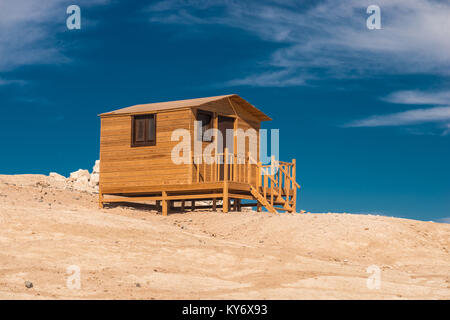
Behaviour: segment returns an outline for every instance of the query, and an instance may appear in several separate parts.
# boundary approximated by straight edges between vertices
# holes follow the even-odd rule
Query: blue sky
[[[302,188],[299,198],[299,208],[314,212],[346,212],[379,214],[426,220],[444,221],[450,217],[450,6],[446,1],[407,0],[347,1],[295,1],[291,0],[257,1],[196,1],[192,0],[142,1],[87,0],[79,1],[45,1],[1,0],[0,5],[0,91],[2,150],[0,172],[6,174],[59,172],[65,175],[80,168],[91,168],[99,152],[99,113],[135,104],[236,93],[267,113],[275,120],[264,124],[265,128],[280,128],[281,160],[298,159],[297,175]],[[368,30],[366,8],[372,4],[380,5],[382,30]],[[81,30],[68,30],[66,8],[73,3],[81,7]]]

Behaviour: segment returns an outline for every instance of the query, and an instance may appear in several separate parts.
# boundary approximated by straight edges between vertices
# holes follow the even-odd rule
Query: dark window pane
[[[212,115],[209,113],[202,112],[198,112],[197,117],[197,121],[201,121],[200,122],[198,130],[198,140],[207,141],[212,141],[212,137],[206,137],[204,133],[209,129],[212,127]]]
[[[156,139],[156,115],[153,114],[151,115],[135,116],[133,121],[134,125],[133,129],[134,133],[132,144],[132,146],[146,146],[155,145]]]
[[[156,135],[155,119],[152,115],[152,117],[148,119],[148,128],[147,139],[150,141],[155,141]]]
[[[202,139],[203,134],[202,133],[202,128],[201,123],[199,123],[197,129],[197,140],[201,141]]]
[[[135,142],[144,142],[145,140],[145,120],[143,119],[136,119],[135,122]]]

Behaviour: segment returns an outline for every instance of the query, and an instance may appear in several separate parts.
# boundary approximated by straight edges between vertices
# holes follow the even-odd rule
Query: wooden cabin
[[[101,114],[99,205],[101,208],[105,203],[122,202],[154,202],[164,215],[175,208],[175,203],[179,204],[178,209],[185,212],[187,201],[190,209],[195,209],[196,203],[208,201],[213,210],[221,207],[223,212],[228,212],[232,203],[234,210],[239,210],[243,206],[256,206],[259,212],[263,205],[270,213],[279,210],[295,212],[297,189],[301,188],[295,180],[296,170],[295,159],[290,162],[277,161],[272,157],[271,163],[263,165],[260,161],[259,152],[259,130],[262,122],[271,120],[268,116],[236,94],[221,96],[175,101],[137,105]],[[210,155],[207,162],[204,154]]]

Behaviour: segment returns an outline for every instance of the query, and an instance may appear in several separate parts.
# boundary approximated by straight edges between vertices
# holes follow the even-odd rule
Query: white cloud
[[[4,85],[15,84],[24,85],[26,82],[22,80],[10,79],[6,79],[0,78],[0,85]]]
[[[448,124],[447,122],[444,126],[444,131],[442,133],[443,137],[444,136],[450,135],[450,121]]]
[[[69,3],[58,0],[35,1],[23,0],[2,0],[0,3],[0,72],[7,72],[26,65],[39,64],[60,63],[70,61],[63,53],[61,45],[57,42],[56,37],[59,32],[67,31],[65,24],[67,16],[66,9]],[[81,8],[83,20],[83,8],[106,4],[111,0],[82,0],[76,2]],[[3,84],[9,84],[8,80],[4,80]]]
[[[44,63],[50,60],[60,60],[62,58],[57,49],[52,46],[52,40],[50,34],[47,29],[48,23],[55,19],[57,5],[57,1],[33,2],[21,0],[8,0],[0,2],[0,71],[9,71],[19,66],[40,62]]]
[[[282,87],[288,85],[302,85],[305,83],[305,79],[303,76],[297,75],[289,69],[284,69],[280,71],[266,72],[261,74],[251,75],[247,77],[240,79],[231,80],[227,84],[231,86],[245,85],[252,86],[261,86]]]
[[[450,105],[450,91],[432,91],[428,92],[424,91],[399,91],[391,94],[384,98],[383,100],[388,102],[400,104],[419,104],[442,105]]]
[[[431,122],[450,122],[450,106],[442,107],[439,106],[426,109],[417,109],[383,115],[377,115],[373,116],[346,124],[345,127],[368,127],[391,126],[397,126],[412,125]]]
[[[406,111],[381,115],[375,115],[367,118],[354,121],[343,126],[346,127],[369,127],[392,126],[408,126],[429,123],[433,123],[440,129],[442,137],[450,134],[450,91],[428,91],[410,90],[408,91],[402,91],[394,92],[381,100],[392,103],[401,104],[432,105],[434,107],[423,109],[414,109]],[[409,128],[408,132],[412,134],[437,134],[430,130],[425,131],[419,128]]]
[[[284,47],[272,53],[267,62],[275,71],[270,71],[260,76],[252,76],[230,82],[237,84],[262,85],[297,85],[308,79],[308,74],[313,74],[319,69],[334,77],[352,77],[370,74],[384,73],[395,74],[421,73],[450,75],[450,3],[444,1],[426,0],[378,0],[377,5],[381,6],[382,30],[367,30],[366,25],[367,16],[365,9],[374,2],[370,0],[351,0],[343,1],[327,0],[312,2],[293,0],[282,0],[236,1],[230,0],[214,1],[184,0],[167,0],[158,2],[149,7],[150,21],[155,23],[184,24],[219,24],[246,30],[265,40],[278,43]],[[289,70],[290,75],[275,81],[259,81],[260,78],[272,78],[281,67]]]

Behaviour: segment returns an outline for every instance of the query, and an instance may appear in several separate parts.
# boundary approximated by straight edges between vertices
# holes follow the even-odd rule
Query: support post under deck
[[[168,202],[169,202],[166,197],[167,197],[167,192],[163,191],[162,194],[163,199],[162,202],[162,214],[163,216],[167,216],[168,212]]]
[[[229,194],[228,185],[228,181],[224,181],[223,196],[223,213],[228,213],[229,209]]]

